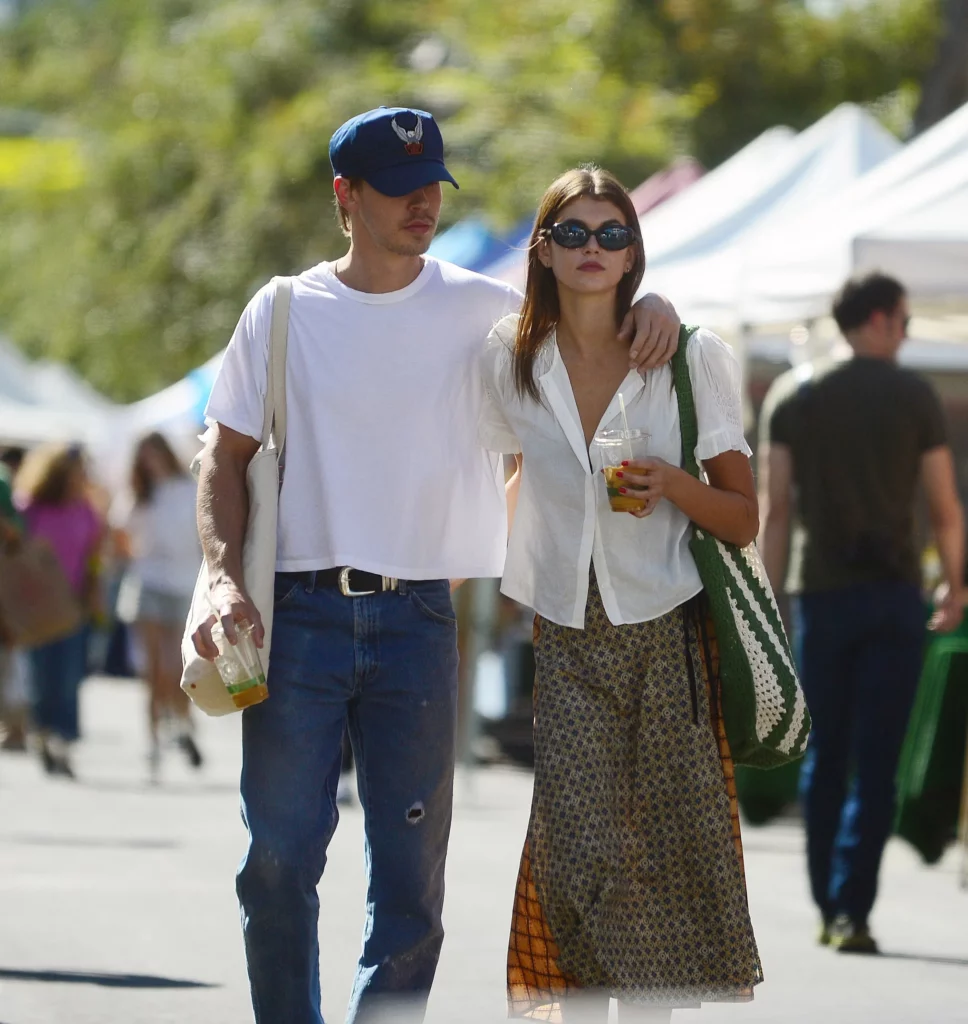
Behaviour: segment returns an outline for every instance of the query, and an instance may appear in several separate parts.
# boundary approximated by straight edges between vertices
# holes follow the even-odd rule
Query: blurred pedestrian
[[[535,770],[532,812],[516,889],[508,962],[508,993],[511,1016],[545,1019],[558,1003],[563,1021],[607,1022],[609,996],[618,998],[620,1021],[670,1021],[673,1008],[749,999],[762,974],[748,909],[736,807],[718,716],[713,714],[701,646],[704,589],[688,546],[693,523],[725,541],[746,546],[757,534],[757,501],[742,422],[739,367],[730,350],[708,330],[694,332],[686,352],[699,426],[698,451],[709,485],[679,469],[682,445],[672,369],[665,365],[643,374],[629,369],[628,344],[617,331],[642,278],[646,260],[634,207],[622,184],[602,169],[585,167],[562,174],[542,197],[530,243],[523,313],[504,318],[491,333],[481,364],[488,397],[481,418],[481,441],[495,452],[522,453],[522,474],[501,591],[535,610]],[[623,430],[622,397],[629,427],[651,435],[650,456],[622,462],[621,493],[639,505],[612,512],[592,439],[601,429]]]
[[[438,222],[442,181],[449,181],[438,126],[425,111],[380,108],[354,118],[336,131],[329,145],[340,221],[350,241],[347,254],[293,277],[288,327],[286,468],[280,499],[269,699],[243,711],[242,798],[250,843],[237,879],[255,1017],[259,1023],[320,1022],[317,886],[337,819],[335,798],[347,722],[356,757],[368,852],[368,924],[346,1022],[375,1020],[380,1002],[407,999],[408,1019],[421,1020],[441,950],[444,867],[451,821],[456,732],[457,648],[450,579],[500,574],[507,542],[503,465],[477,444],[480,344],[495,321],[520,301],[511,287],[425,256]],[[261,644],[262,621],[245,588],[241,568],[247,509],[246,470],[261,438],[273,291],[270,284],[248,304],[226,352],[206,414],[216,423],[203,453],[199,520],[217,613],[230,639],[239,620],[250,621]],[[641,359],[668,358],[679,324],[664,300],[652,296],[636,310],[645,329],[632,345]],[[195,632],[195,648],[207,658],[217,654],[209,633],[214,617]]]
[[[68,746],[79,738],[79,687],[86,673],[88,624],[98,608],[96,565],[102,537],[102,525],[87,496],[87,478],[81,448],[59,444],[44,444],[32,450],[25,457],[15,479],[15,496],[22,510],[28,534],[45,540],[52,548],[84,613],[84,621],[73,633],[31,650],[32,722],[38,732],[39,752],[46,772],[73,778]]]
[[[167,725],[192,768],[200,767],[203,759],[193,736],[189,699],[180,688],[181,664],[180,645],[201,560],[195,515],[196,487],[162,434],[155,432],[144,437],[137,445],[131,471],[131,496],[112,509],[111,519],[119,552],[129,560],[118,591],[117,616],[133,628],[139,645],[149,691],[149,768],[154,779],[160,770],[163,728]]]
[[[928,382],[897,364],[897,354],[907,335],[910,308],[902,283],[877,273],[846,282],[833,304],[833,317],[852,350],[852,359],[829,361],[793,375],[766,398],[761,469],[764,508],[763,557],[772,585],[794,594],[794,628],[803,686],[814,724],[801,775],[811,890],[821,914],[820,942],[846,952],[877,952],[868,921],[875,899],[880,862],[894,819],[896,770],[921,668],[926,619],[914,525],[918,480],[923,483],[945,580],[931,628],[946,632],[956,628],[962,618],[964,546],[962,511],[940,402]]]
[[[3,728],[3,737],[0,741],[0,749],[19,752],[26,749],[27,722],[27,710],[29,706],[29,672],[26,652],[12,645],[10,636],[5,635],[2,619],[0,622],[0,724]],[[13,502],[12,480],[23,459],[24,450],[20,448],[8,448],[0,456],[0,547],[12,548],[19,544],[23,535],[23,521]]]

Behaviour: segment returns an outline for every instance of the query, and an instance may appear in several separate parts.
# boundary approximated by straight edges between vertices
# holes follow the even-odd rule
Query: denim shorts
[[[191,605],[191,595],[175,594],[165,592],[146,584],[138,577],[130,572],[123,577],[119,590],[116,607],[117,618],[130,625],[140,622],[156,622],[164,625],[181,627],[185,625]]]

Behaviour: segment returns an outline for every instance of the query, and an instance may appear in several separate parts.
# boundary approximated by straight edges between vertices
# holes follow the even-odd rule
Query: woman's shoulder
[[[695,378],[700,372],[712,377],[729,380],[738,379],[739,369],[739,362],[731,346],[711,330],[700,326],[689,338],[686,351],[686,356],[691,375]]]
[[[735,359],[733,348],[716,333],[706,327],[698,327],[689,337],[687,352],[689,356],[696,359],[705,358],[720,358]]]
[[[513,350],[517,333],[520,317],[519,313],[511,313],[504,316],[494,324],[486,340],[485,351],[492,349],[504,349],[510,354]]]
[[[512,361],[519,318],[519,314],[509,314],[497,321],[487,336],[481,358],[481,364],[486,383],[492,386],[498,385],[509,370]]]

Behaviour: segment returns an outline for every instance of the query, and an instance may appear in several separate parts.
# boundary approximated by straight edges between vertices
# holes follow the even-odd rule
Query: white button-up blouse
[[[519,316],[504,317],[489,334],[481,362],[486,395],[480,418],[480,437],[485,448],[502,453],[524,453],[524,466],[501,591],[559,625],[583,628],[589,582],[589,563],[593,564],[605,611],[613,625],[646,621],[667,613],[701,591],[702,585],[688,546],[690,522],[669,500],[662,500],[645,519],[610,511],[598,449],[587,448],[569,376],[552,333],[539,351],[533,366],[543,402],[516,393],[510,360]],[[702,328],[690,340],[687,353],[698,423],[697,458],[701,461],[733,449],[751,455],[743,433],[739,365],[730,348],[714,334]],[[651,436],[650,453],[674,465],[682,465],[679,414],[669,365],[642,374],[631,370],[621,386],[630,428],[646,430]],[[620,404],[616,393],[596,430],[621,429]]]

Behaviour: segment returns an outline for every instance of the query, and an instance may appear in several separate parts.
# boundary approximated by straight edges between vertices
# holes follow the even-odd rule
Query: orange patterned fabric
[[[714,624],[711,617],[707,616],[706,627],[712,664],[712,672],[705,662],[705,654],[701,645],[700,650],[706,682],[707,695],[710,699],[712,722],[718,742],[724,779],[729,800],[733,839],[745,883],[745,861],[742,842],[739,808],[734,766],[721,709],[721,680],[719,674],[718,646],[716,641]],[[713,686],[715,686],[715,700],[713,700]]]
[[[517,880],[508,953],[507,974],[509,1016],[555,1022],[559,1021],[558,1003],[568,992],[578,987],[574,980],[562,975],[557,966],[558,950],[544,916],[532,879],[529,848],[526,841],[522,856]]]
[[[545,817],[554,816],[558,843],[568,843],[568,822],[557,818],[557,802],[564,798],[573,812],[577,802],[582,812],[616,800],[620,787],[609,782],[603,789],[601,778],[609,774],[612,764],[591,751],[582,725],[589,722],[589,707],[576,704],[568,692],[587,674],[589,662],[580,659],[591,650],[595,691],[602,678],[620,687],[641,685],[640,673],[628,670],[627,650],[597,663],[598,645],[615,640],[614,631],[638,630],[650,642],[662,679],[677,674],[674,649],[677,637],[684,667],[686,642],[680,608],[652,624],[616,628],[606,622],[596,586],[592,578],[585,631],[571,630],[535,617],[535,637],[538,673],[535,689],[536,733],[536,760],[540,760],[541,735],[564,743],[563,758],[583,765],[579,772],[548,776],[536,764],[535,803],[517,878],[507,964],[509,1016],[557,1023],[561,1018],[561,1001],[583,988],[608,988],[613,995],[626,1001],[644,1003],[654,1001],[648,986],[658,980],[656,1001],[665,1005],[696,1006],[702,1000],[748,1000],[762,974],[748,922],[742,847],[733,765],[717,698],[713,699],[711,678],[718,694],[718,658],[710,623],[710,650],[713,672],[708,672],[698,631],[693,625],[689,643],[700,684],[705,682],[706,706],[698,714],[715,736],[730,821],[723,842],[731,835],[739,869],[725,870],[716,884],[727,889],[718,911],[731,919],[724,929],[722,916],[710,918],[709,929],[728,932],[731,948],[725,956],[733,962],[725,975],[712,966],[708,978],[697,976],[693,963],[699,951],[679,934],[672,944],[666,940],[676,932],[676,909],[669,909],[666,928],[655,928],[657,901],[670,904],[669,893],[637,902],[626,892],[618,898],[630,900],[620,912],[650,920],[636,933],[634,924],[615,940],[616,928],[608,922],[605,931],[590,924],[583,935],[583,923],[565,914],[553,878],[537,883],[532,855],[534,837],[547,846],[547,823],[542,832],[539,786],[566,791],[544,801]],[[552,895],[557,919],[565,923],[570,945],[569,971],[561,967],[562,955],[539,892]],[[650,830],[649,819],[625,807],[618,819],[612,819],[623,832]],[[606,842],[576,877],[587,884],[587,872],[609,857]],[[607,875],[591,882],[605,892],[617,888]],[[637,881],[626,873],[617,886],[634,890]],[[596,839],[580,836],[579,859]],[[636,964],[646,960],[642,985],[636,986]],[[558,730],[542,732],[542,725],[557,715]],[[568,645],[581,647],[581,658],[566,652]],[[691,892],[680,894],[693,905],[700,894]],[[654,714],[669,718],[669,708],[657,708]],[[673,690],[684,685],[682,678],[670,683]],[[653,971],[649,960],[667,963]],[[618,717],[628,719],[633,713],[625,708]],[[676,728],[662,732],[665,739],[676,734]],[[722,961],[723,953],[714,953],[710,960]],[[540,700],[546,710],[543,719],[537,705]],[[728,894],[731,883],[741,891]],[[687,835],[682,837],[687,848],[692,839]],[[706,811],[702,827],[710,820]],[[585,786],[584,775],[593,780]],[[686,917],[696,911],[686,908]]]

